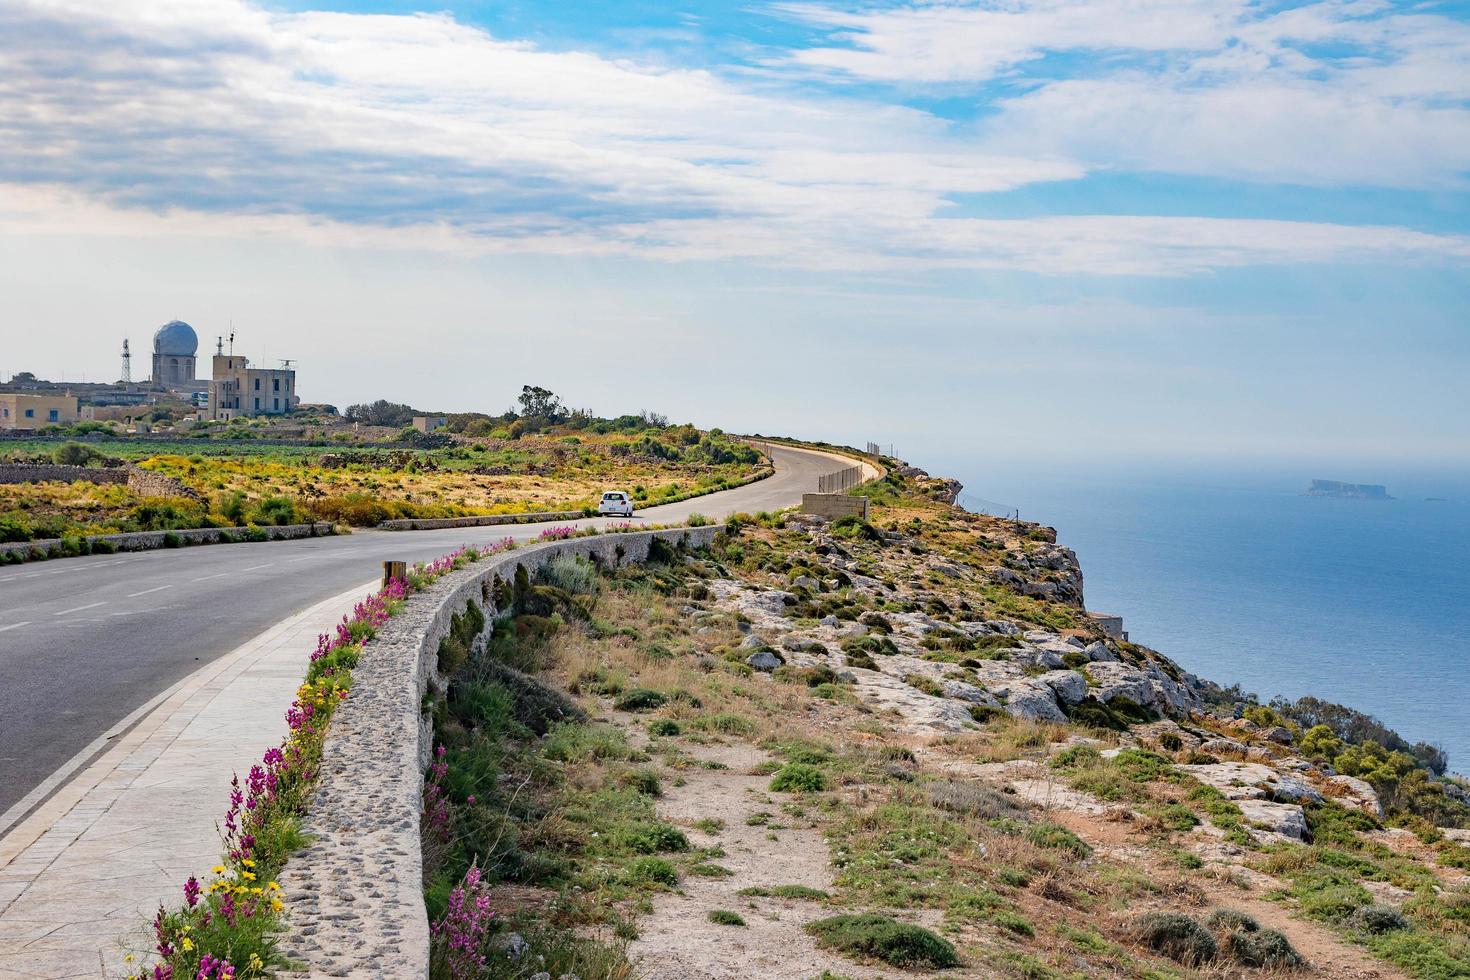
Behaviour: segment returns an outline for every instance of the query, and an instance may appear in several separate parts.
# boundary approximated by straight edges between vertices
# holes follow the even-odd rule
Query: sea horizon
[[[1448,751],[1450,772],[1470,773],[1470,723],[1462,707],[1470,697],[1470,569],[1462,560],[1470,551],[1470,472],[1384,465],[1163,463],[1085,467],[981,464],[954,458],[927,468],[966,484],[959,502],[971,510],[1019,515],[1057,528],[1059,542],[1079,555],[1088,609],[1121,616],[1132,640],[1158,650],[1201,677],[1269,698],[1314,696],[1371,714],[1411,742],[1427,741]],[[1305,493],[1313,478],[1386,485],[1390,500],[1313,497]]]

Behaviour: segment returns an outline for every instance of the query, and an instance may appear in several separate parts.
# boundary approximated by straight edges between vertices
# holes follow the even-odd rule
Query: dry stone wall
[[[117,484],[127,483],[130,470],[123,467],[91,467],[50,464],[0,464],[0,484],[10,484],[52,482],[87,482]]]
[[[489,622],[495,618],[492,582],[498,577],[509,582],[522,565],[530,573],[558,555],[584,555],[609,568],[645,561],[654,538],[689,548],[708,547],[718,529],[704,527],[578,538],[522,548],[451,573],[411,599],[406,609],[382,628],[355,668],[351,695],[335,714],[324,748],[318,785],[303,829],[313,843],[292,857],[280,882],[291,908],[290,930],[282,943],[283,952],[305,968],[295,975],[312,977],[399,978],[427,977],[429,961],[429,931],[424,901],[420,841],[423,776],[433,750],[431,722],[422,707],[430,685],[443,686],[437,670],[438,645],[450,632],[451,620],[473,601],[481,605]]]

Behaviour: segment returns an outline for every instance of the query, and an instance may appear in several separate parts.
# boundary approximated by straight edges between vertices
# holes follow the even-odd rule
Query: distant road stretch
[[[384,559],[427,561],[464,544],[481,544],[507,537],[532,539],[549,523],[409,532],[358,531],[352,535],[257,544],[224,545],[56,560],[29,565],[0,567],[0,814],[6,811],[65,762],[145,702],[204,665],[288,617],[375,577]],[[801,494],[815,490],[819,476],[853,464],[817,453],[771,445],[775,474],[748,486],[637,512],[635,519],[675,524],[698,512],[718,521],[732,513],[779,509],[799,503]],[[598,525],[606,522],[594,519],[575,523]]]

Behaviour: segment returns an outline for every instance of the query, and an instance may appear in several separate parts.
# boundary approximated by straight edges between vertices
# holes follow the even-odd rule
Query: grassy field
[[[722,435],[681,426],[612,433],[556,429],[512,439],[463,440],[443,448],[409,449],[110,440],[86,444],[99,458],[121,460],[177,479],[201,497],[141,498],[123,486],[83,483],[0,484],[0,541],[206,526],[284,524],[313,519],[366,527],[400,517],[445,517],[578,509],[594,506],[603,489],[619,488],[648,506],[744,483],[761,473],[765,464],[757,452]],[[7,442],[0,454],[11,460],[49,461],[64,444],[49,440]]]

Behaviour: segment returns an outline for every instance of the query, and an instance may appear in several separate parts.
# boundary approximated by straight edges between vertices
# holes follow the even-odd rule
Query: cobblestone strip
[[[284,712],[303,677],[317,634],[327,631],[376,584],[365,583],[285,620],[185,679],[160,704],[0,840],[0,980],[115,977],[125,972],[124,953],[151,948],[147,925],[160,903],[177,904],[184,881],[217,863],[221,848],[215,824],[227,804],[231,772],[242,773],[285,734]]]

